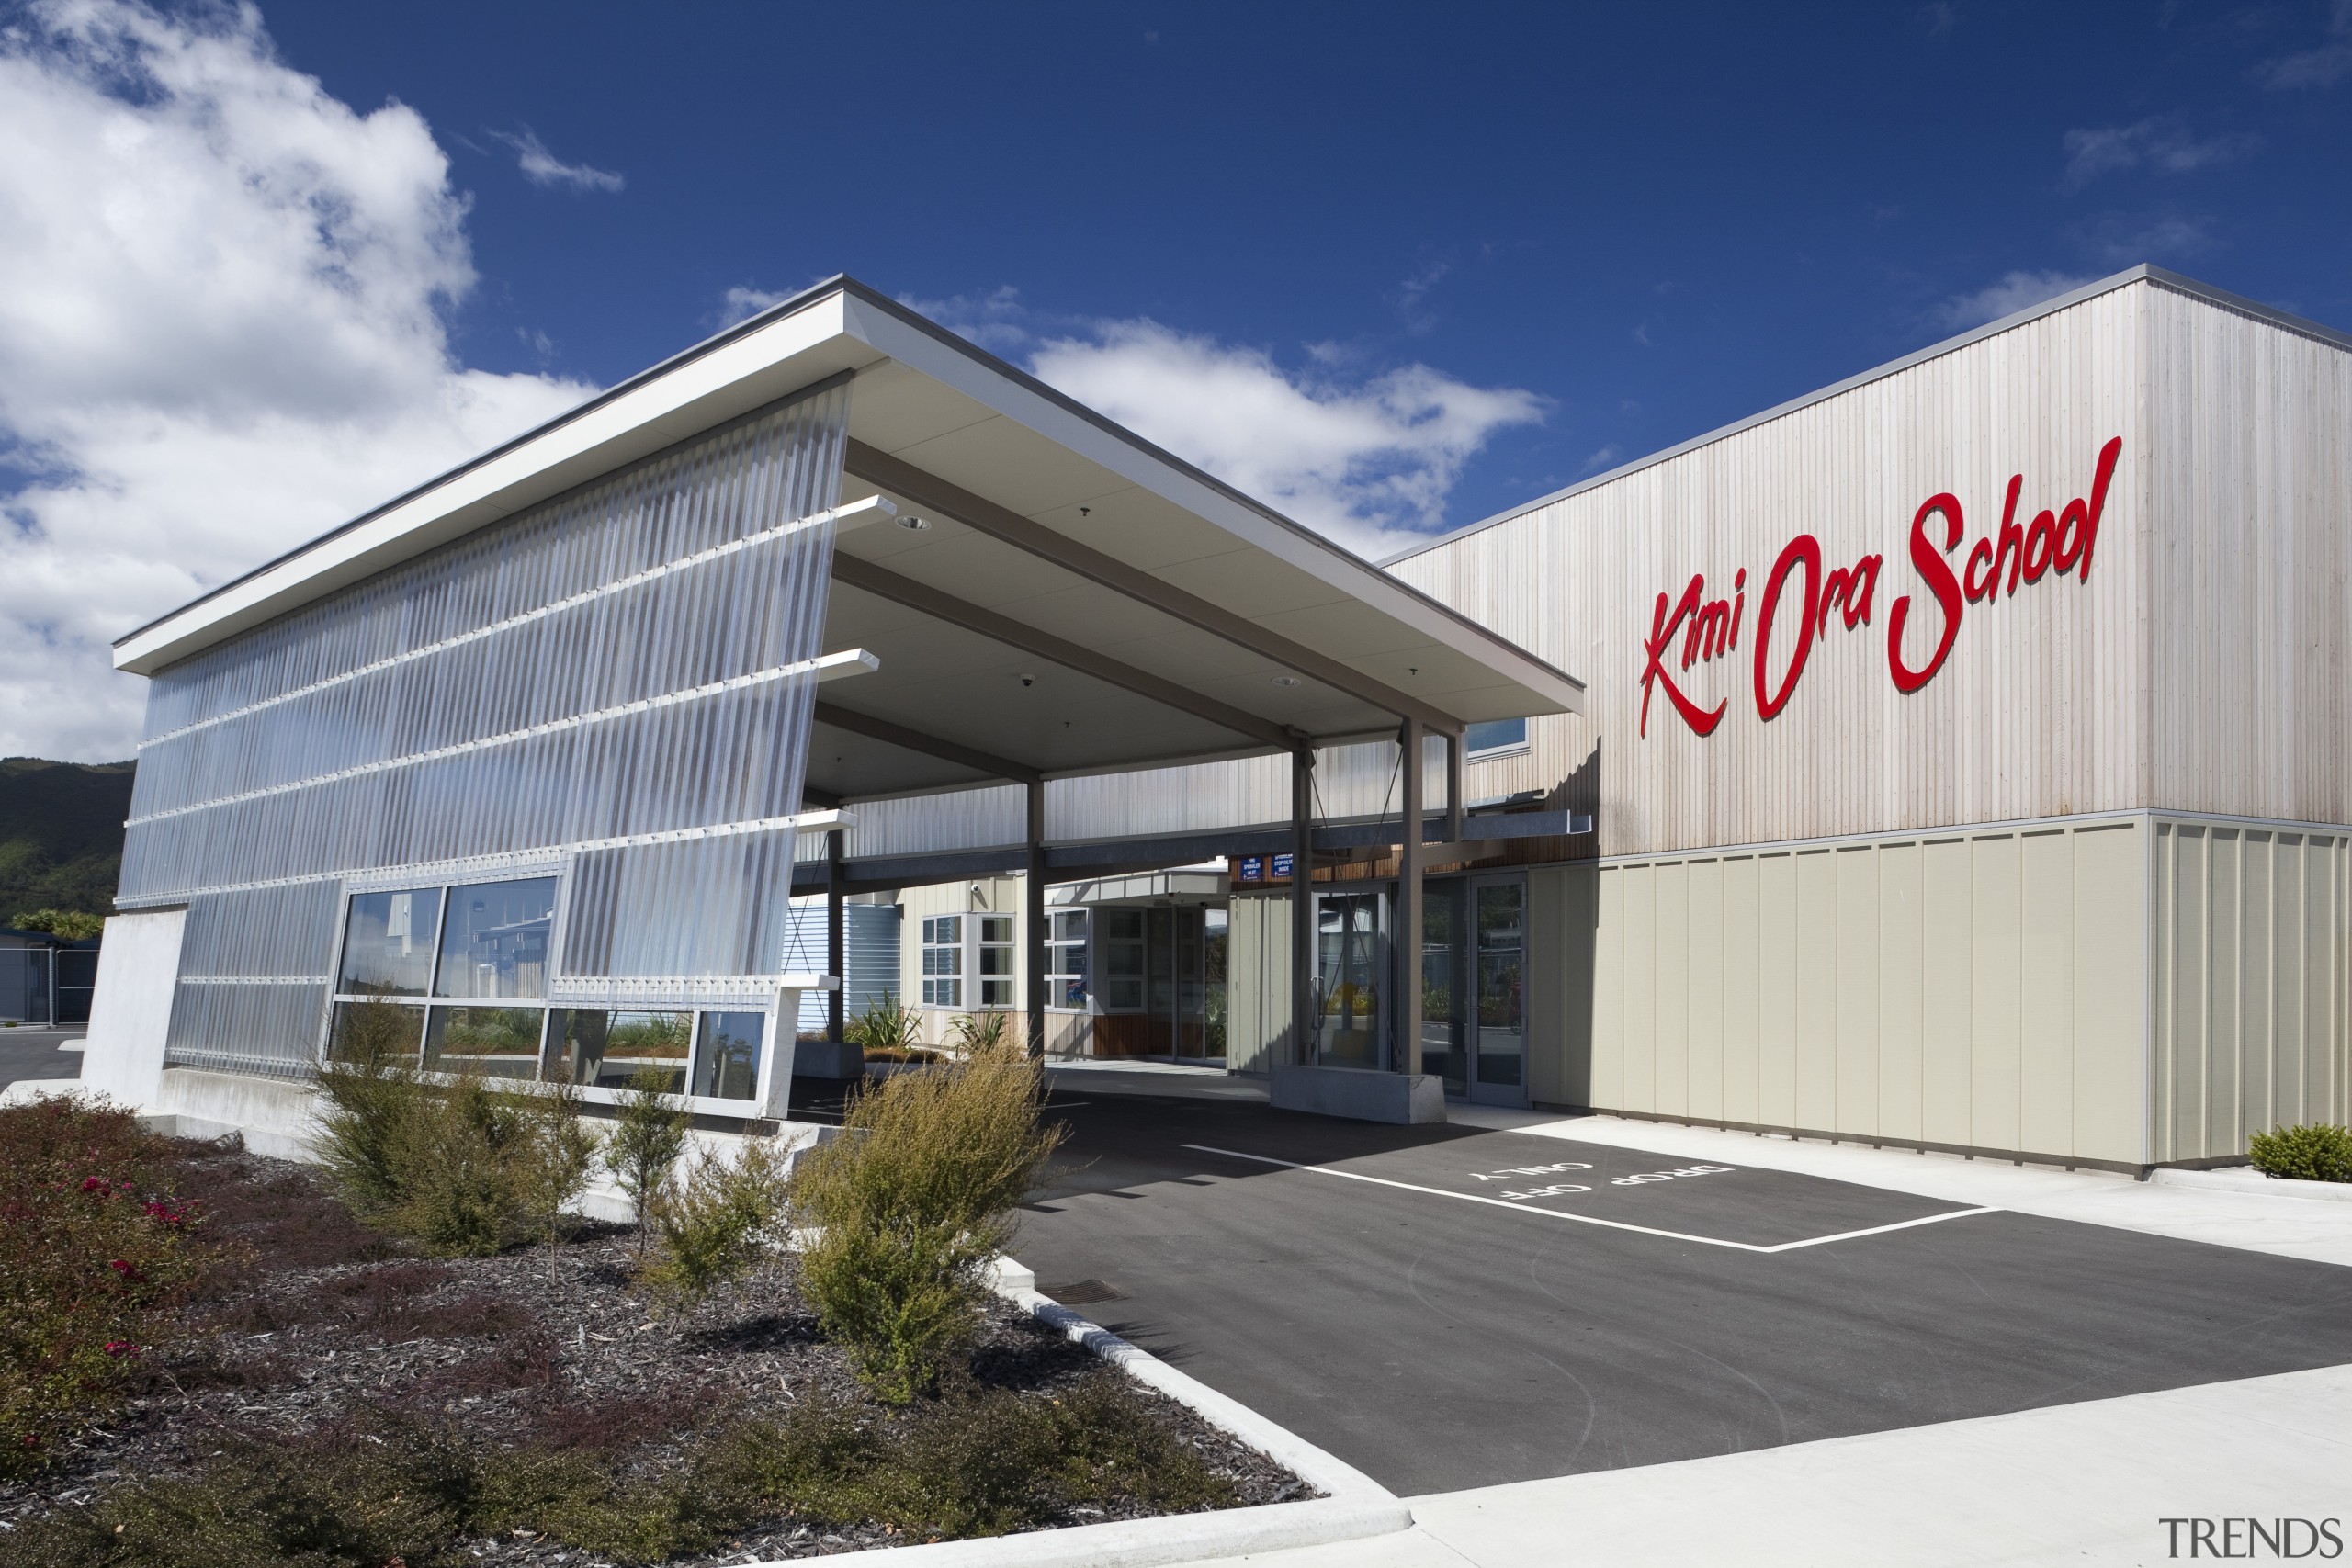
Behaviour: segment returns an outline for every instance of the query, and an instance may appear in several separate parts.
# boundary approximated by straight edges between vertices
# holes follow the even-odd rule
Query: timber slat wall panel
[[[1527,753],[1471,765],[1473,797],[1563,785],[1574,808],[1596,812],[1598,858],[2147,808],[2330,823],[2352,822],[2352,658],[2343,605],[2352,546],[2352,352],[2149,280],[2122,286],[1393,563],[1395,573],[1588,681],[1589,714],[1532,720]],[[1889,679],[1885,637],[1894,599],[1914,598],[1906,658],[1922,663],[1941,618],[1907,556],[1912,515],[1930,494],[1956,494],[1967,523],[1955,570],[1975,538],[1997,529],[2008,477],[2024,476],[2017,521],[2089,491],[2100,446],[2123,439],[2087,581],[2054,574],[1967,609],[1949,661],[1924,689],[1905,696]],[[1765,578],[1784,544],[1806,531],[1820,538],[1826,568],[1883,557],[1871,622],[1850,632],[1833,619],[1786,708],[1770,723],[1758,717],[1752,670]],[[1701,705],[1731,705],[1712,737],[1691,734],[1659,690],[1640,734],[1641,679],[1656,600],[1704,572],[1707,598],[1727,597],[1742,567],[1747,592],[1738,652],[1724,660],[1666,667]],[[1784,604],[1773,646],[1785,648],[1794,622]]]

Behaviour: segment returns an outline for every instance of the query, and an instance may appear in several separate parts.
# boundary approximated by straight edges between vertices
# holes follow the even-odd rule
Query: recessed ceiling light
[[[1300,682],[1298,678],[1293,675],[1283,674],[1272,678],[1272,683],[1277,687],[1291,688],[1298,686]]]
[[[931,525],[928,520],[919,515],[908,514],[899,516],[897,520],[899,526],[910,531],[922,531],[929,529]]]

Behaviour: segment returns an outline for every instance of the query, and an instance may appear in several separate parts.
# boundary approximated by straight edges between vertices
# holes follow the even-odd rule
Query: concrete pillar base
[[[1272,1107],[1348,1119],[1396,1124],[1443,1123],[1446,1120],[1442,1078],[1427,1075],[1408,1075],[1365,1069],[1276,1065],[1271,1073],[1270,1098]]]

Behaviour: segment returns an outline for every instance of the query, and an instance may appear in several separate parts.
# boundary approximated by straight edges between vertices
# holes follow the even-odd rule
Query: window
[[[544,1011],[538,1009],[436,1006],[431,1009],[424,1043],[424,1066],[428,1071],[477,1074],[483,1077],[530,1078],[537,1077]]]
[[[442,889],[435,888],[360,894],[350,899],[339,992],[357,995],[424,997],[429,988]]]
[[[963,1007],[963,916],[927,917],[922,923],[922,1002],[924,1006],[956,1008]]]
[[[1139,908],[1107,908],[1097,911],[1097,933],[1102,978],[1099,996],[1105,1012],[1140,1012],[1144,1007],[1145,963],[1145,911]]]
[[[568,1077],[576,1085],[609,1089],[627,1089],[637,1073],[650,1068],[659,1074],[663,1092],[684,1092],[695,1016],[691,1012],[559,1009],[549,1014],[547,1077],[553,1081]]]
[[[978,967],[980,976],[978,1003],[981,1008],[1009,1008],[1014,1006],[1014,921],[1012,916],[984,915],[978,918],[979,941]]]
[[[380,1060],[391,1055],[406,1056],[406,1066],[414,1066],[424,1021],[424,1008],[371,998],[355,1001],[338,1001],[334,1007],[328,1053],[331,1060],[345,1062]]]
[[[1081,1010],[1087,1005],[1086,960],[1087,912],[1082,909],[1052,912],[1047,969],[1049,1006]]]
[[[702,1015],[694,1074],[695,1095],[749,1100],[756,1092],[765,1015],[754,1012],[707,1012]]]
[[[546,995],[546,975],[557,881],[553,877],[451,887],[449,892],[435,995],[447,998],[536,998]]]
[[[1523,718],[1476,723],[1466,726],[1464,736],[1465,756],[1470,758],[1523,749],[1528,746],[1528,721]]]

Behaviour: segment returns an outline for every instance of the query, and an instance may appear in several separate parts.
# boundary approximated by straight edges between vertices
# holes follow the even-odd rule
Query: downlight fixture
[[[924,531],[930,528],[931,525],[927,519],[920,515],[909,513],[899,516],[896,521],[901,528],[910,531]]]
[[[1295,688],[1300,684],[1299,679],[1294,675],[1283,674],[1272,678],[1272,684],[1283,688]]]

